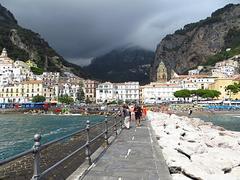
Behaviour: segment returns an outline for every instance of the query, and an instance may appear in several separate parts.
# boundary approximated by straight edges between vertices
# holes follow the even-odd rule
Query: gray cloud
[[[13,0],[3,0],[2,4],[15,14],[19,24],[41,34],[50,44],[54,48],[63,56],[70,61],[80,64],[86,64],[90,58],[99,55],[117,47],[127,44],[139,45],[145,48],[154,50],[156,46],[165,35],[173,32],[187,23],[194,22],[207,17],[215,10],[229,3],[238,3],[240,0],[148,0],[122,0],[118,1],[114,0],[38,0],[23,0],[19,1]]]

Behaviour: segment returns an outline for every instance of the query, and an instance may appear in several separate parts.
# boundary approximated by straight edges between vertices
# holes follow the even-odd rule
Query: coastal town
[[[43,0],[39,1],[25,0],[20,2],[16,1],[1,1],[0,7],[0,180],[139,180],[240,180],[240,7],[239,0],[219,1],[202,0],[198,2],[186,0],[157,1],[84,1]]]
[[[34,96],[45,96],[44,102],[57,103],[59,102],[59,97],[67,96],[72,99],[71,103],[79,103],[114,104],[130,103],[153,104],[182,102],[183,98],[175,96],[174,93],[181,90],[195,90],[202,89],[215,90],[221,93],[214,99],[223,100],[236,100],[240,99],[240,93],[231,93],[226,87],[240,82],[239,68],[240,55],[238,55],[217,63],[206,72],[206,67],[202,66],[199,66],[195,69],[189,70],[187,75],[179,75],[172,70],[170,76],[167,72],[167,69],[163,62],[160,63],[157,70],[157,77],[156,81],[142,86],[137,82],[111,83],[113,82],[101,82],[94,80],[81,78],[69,72],[65,72],[61,74],[58,72],[36,72],[37,66],[32,59],[25,62],[17,60],[13,60],[7,56],[7,49],[3,49],[0,58],[0,103],[12,103],[12,104],[33,102]],[[184,99],[188,102],[196,101],[196,97],[192,96]],[[2,106],[0,107],[4,108],[7,106]]]

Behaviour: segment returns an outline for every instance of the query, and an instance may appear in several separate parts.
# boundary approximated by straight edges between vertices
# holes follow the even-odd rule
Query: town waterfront
[[[18,115],[10,114],[0,115],[0,122],[1,126],[0,131],[0,160],[4,159],[24,151],[31,148],[33,144],[33,138],[34,134],[39,133],[43,136],[41,142],[44,143],[71,133],[81,129],[85,127],[86,120],[90,120],[91,124],[94,124],[103,120],[104,120],[104,116],[70,116],[48,115],[30,115],[16,114]]]

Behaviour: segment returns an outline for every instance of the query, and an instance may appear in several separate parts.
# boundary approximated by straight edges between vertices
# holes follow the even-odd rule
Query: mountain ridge
[[[154,52],[141,48],[137,46],[132,46],[128,47],[123,47],[111,50],[111,51],[105,54],[100,56],[93,59],[90,65],[84,67],[84,70],[88,72],[93,78],[99,79],[103,81],[119,82],[132,81],[138,81],[142,84],[145,84],[149,82],[149,74],[150,64],[154,56]]]
[[[47,71],[55,71],[62,72],[66,71],[71,72],[81,77],[87,77],[86,73],[85,73],[81,67],[67,61],[52,48],[50,46],[39,34],[32,31],[28,29],[23,28],[18,24],[16,19],[12,13],[0,4],[0,50],[6,48],[8,52],[9,57],[15,60],[20,60],[25,61],[29,59],[33,60],[39,67]]]
[[[157,69],[160,62],[163,61],[167,67],[168,71],[168,79],[170,79],[171,73],[171,69],[175,71],[179,74],[184,74],[190,69],[194,68],[199,65],[206,63],[209,59],[209,57],[213,56],[222,51],[226,48],[226,38],[232,29],[240,30],[240,4],[229,4],[224,7],[212,13],[211,17],[209,17],[196,23],[191,23],[186,25],[181,29],[177,30],[172,34],[166,35],[158,45],[155,52],[155,57],[153,62],[151,65],[151,70],[150,77],[151,81],[156,81]]]

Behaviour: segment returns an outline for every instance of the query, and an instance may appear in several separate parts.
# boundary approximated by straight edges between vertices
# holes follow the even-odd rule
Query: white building
[[[238,58],[239,58],[238,56],[234,56],[233,58],[219,62],[216,63],[214,69],[211,70],[212,76],[223,77],[230,77],[234,75],[238,74],[239,65]]]
[[[122,100],[124,102],[128,102],[126,101],[133,102],[139,102],[139,88],[140,90],[139,82],[126,82],[122,83],[117,83],[115,86],[116,101],[117,100]]]
[[[96,103],[99,104],[106,102],[110,102],[116,99],[115,92],[114,84],[110,82],[107,82],[99,84],[97,88],[96,89]]]
[[[237,68],[232,66],[224,65],[226,66],[221,66],[217,68],[213,69],[212,69],[211,73],[212,71],[212,76],[217,76],[218,74],[218,78],[220,75],[227,77],[229,77],[237,74]]]
[[[124,102],[139,102],[139,91],[140,85],[139,87],[139,82],[132,82],[116,83],[104,82],[106,83],[99,84],[96,90],[96,103],[101,103],[115,101],[120,101],[120,100]]]
[[[180,99],[176,98],[175,99],[174,92],[175,92],[184,88],[182,86],[177,84],[163,83],[150,83],[150,84],[143,86],[141,86],[142,94],[142,99],[144,103],[159,103],[167,101],[177,101]]]
[[[62,83],[59,86],[58,93],[59,91],[58,95],[59,97],[65,95],[67,95],[73,98],[74,101],[78,100],[77,99],[77,95],[79,91],[80,86],[78,84]]]
[[[192,76],[186,75],[179,75],[180,76],[176,77],[175,78],[170,80],[169,83],[182,85],[183,88],[186,89],[192,90],[197,89],[208,89],[209,85],[215,82],[216,77],[210,77],[207,75],[190,75]]]
[[[203,69],[203,66],[198,66],[197,69],[193,69],[188,71],[188,75],[191,75],[189,76],[194,75],[199,75],[201,70]]]
[[[22,61],[18,61],[14,62],[13,60],[8,57],[6,49],[4,48],[0,56],[0,86],[4,86],[11,85],[22,82],[22,81],[31,80],[40,80],[42,79],[38,77],[32,73],[30,69],[26,63]]]

